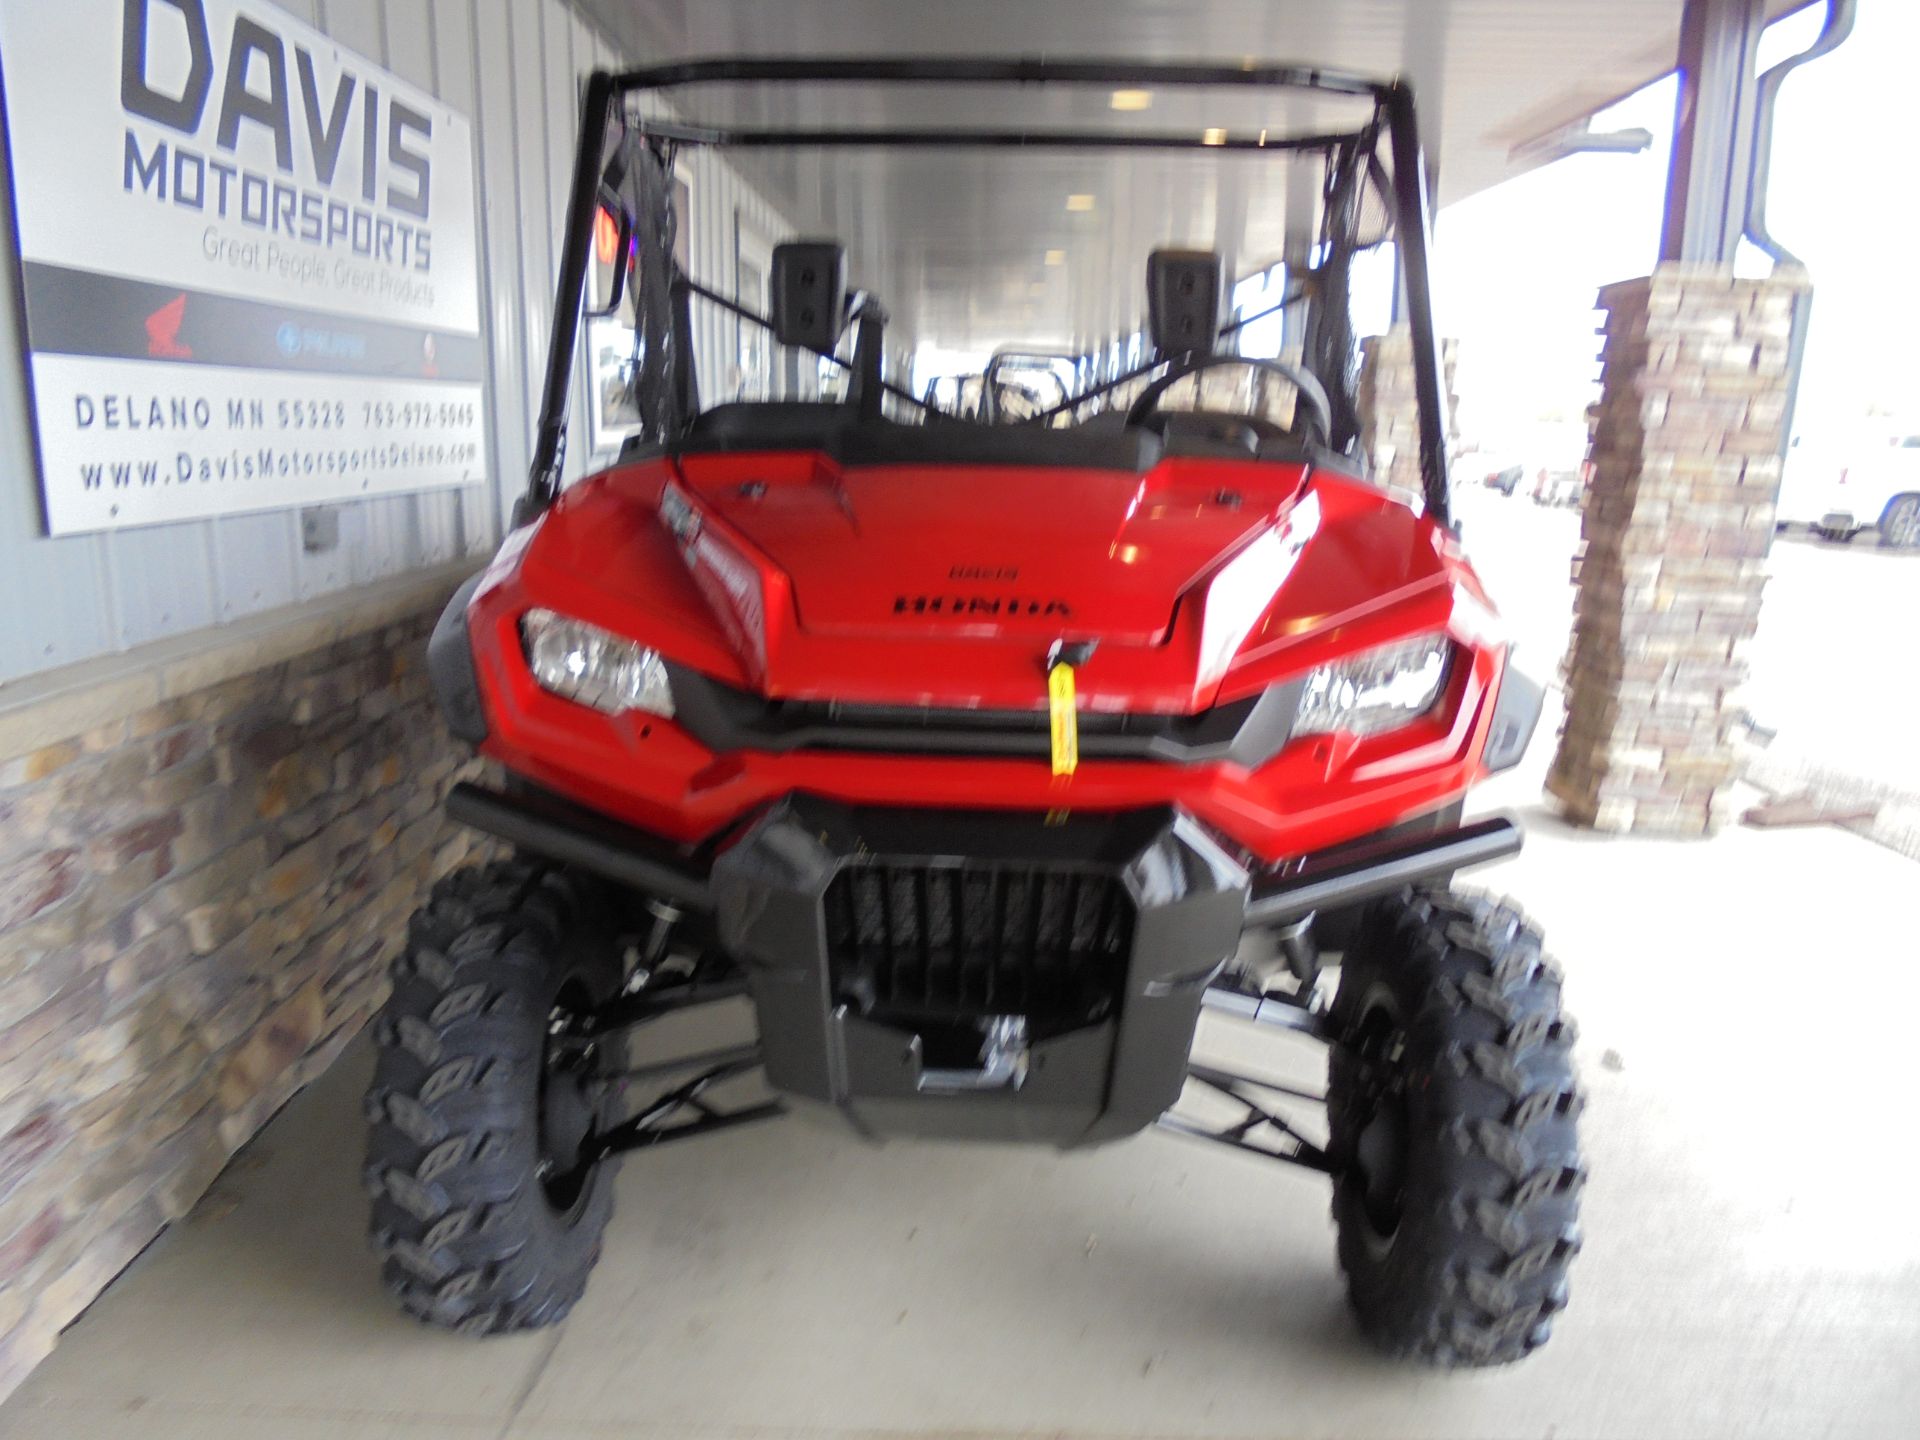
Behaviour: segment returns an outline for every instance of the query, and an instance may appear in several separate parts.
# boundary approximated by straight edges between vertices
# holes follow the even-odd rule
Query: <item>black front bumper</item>
[[[710,915],[722,949],[748,971],[769,1082],[786,1093],[837,1107],[862,1133],[1039,1140],[1068,1147],[1118,1137],[1150,1124],[1179,1098],[1202,997],[1250,928],[1279,928],[1519,850],[1520,831],[1505,817],[1461,825],[1445,811],[1385,834],[1253,875],[1193,819],[1172,809],[1068,816],[853,808],[798,796],[773,809],[709,863],[552,796],[504,796],[462,784],[449,797],[449,815],[535,852],[580,865],[679,908]]]
[[[1244,925],[1247,873],[1192,820],[1170,811],[1066,818],[848,809],[796,798],[764,817],[712,870],[722,945],[749,968],[769,1082],[784,1092],[836,1105],[862,1132],[1038,1140],[1067,1145],[1110,1138],[1148,1125],[1178,1098],[1203,991],[1234,951]]]

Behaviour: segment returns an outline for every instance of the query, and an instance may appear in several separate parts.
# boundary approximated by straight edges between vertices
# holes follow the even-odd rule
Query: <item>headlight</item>
[[[1342,731],[1363,737],[1382,733],[1415,720],[1434,704],[1446,679],[1449,642],[1437,633],[1379,648],[1318,668],[1309,673],[1298,705],[1293,731],[1296,735]]]
[[[605,630],[543,609],[531,609],[522,616],[521,632],[528,663],[537,682],[545,690],[610,714],[639,709],[663,717],[672,717],[674,706],[667,672],[657,652]]]

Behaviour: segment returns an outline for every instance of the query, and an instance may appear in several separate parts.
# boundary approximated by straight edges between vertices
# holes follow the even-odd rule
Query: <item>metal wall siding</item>
[[[704,216],[706,282],[717,291],[731,296],[737,294],[737,283],[733,220],[737,198],[738,184],[728,167],[709,151],[708,200]],[[708,392],[717,403],[733,396],[734,320],[716,307],[708,305],[708,353],[715,376]]]
[[[346,561],[332,572],[346,583],[359,583],[397,573],[406,568],[410,497],[384,497],[341,506],[339,548]],[[322,27],[335,39],[379,63],[386,64],[382,0],[321,0]]]
[[[112,582],[113,627],[119,647],[129,647],[215,623],[210,524],[203,522],[179,527],[152,527],[110,533],[104,536]]]
[[[431,14],[431,0],[412,0],[408,3],[390,5],[385,20],[386,67],[410,82],[437,95]]]
[[[296,599],[294,556],[299,547],[297,516],[292,511],[220,517],[212,521],[213,575],[219,620],[224,621],[293,603]]]
[[[211,550],[210,576],[216,620],[223,622],[293,603],[302,597],[298,559],[300,553],[298,511],[288,510],[219,517],[206,522]],[[283,9],[309,24],[319,24],[315,0],[281,0]],[[197,527],[165,527],[178,532]],[[124,638],[122,644],[138,643]]]
[[[712,151],[694,150],[679,162],[690,186],[694,231],[689,257],[694,280],[724,294],[737,295],[739,279],[735,224],[747,225],[772,244],[794,236],[794,226],[745,183],[734,169]],[[737,322],[716,307],[696,302],[697,340],[701,363],[698,376],[703,405],[732,399],[736,383]]]
[[[510,147],[518,172],[516,212],[520,220],[523,393],[526,416],[537,417],[550,324],[552,280],[550,227],[530,221],[545,210],[546,181],[544,77],[542,6],[519,0],[508,7],[512,96]]]
[[[488,228],[485,217],[486,182],[480,136],[482,117],[478,96],[474,0],[431,0],[428,12],[434,92],[449,105],[472,118],[474,133],[474,169],[481,196],[481,215],[477,223],[479,276],[482,293],[480,312],[484,381],[488,397],[496,394],[493,335],[492,274]],[[446,559],[490,549],[498,532],[492,522],[494,485],[488,479],[457,492],[446,539]],[[501,476],[501,417],[491,414],[487,429],[486,476]],[[429,555],[429,564],[440,560]]]
[[[298,510],[276,513],[289,526],[286,545],[294,599],[304,601],[348,588],[355,580],[356,548],[364,527],[359,505],[349,504],[340,507],[339,545],[329,550],[310,554],[301,546]],[[286,8],[346,43],[352,43],[338,25],[343,18],[350,21],[353,7],[349,0],[303,0]]]
[[[566,212],[578,126],[581,91],[577,77],[587,66],[575,63],[575,21],[570,11],[557,5],[543,7],[546,116],[547,214],[562,218]],[[568,443],[563,457],[562,482],[569,483],[584,474],[590,445],[583,384],[576,381],[569,393]],[[558,270],[557,245],[549,264]]]
[[[517,145],[516,102],[537,116],[574,106],[570,46],[560,48],[558,72],[518,60],[510,10],[537,58],[541,29],[566,37],[581,25],[559,0],[278,0],[283,8],[469,114],[475,127],[482,211],[482,259],[489,386],[489,482],[466,488],[342,504],[339,547],[313,555],[302,550],[298,511],[284,510],[57,540],[42,536],[32,422],[27,404],[10,208],[0,215],[0,357],[0,459],[0,598],[15,621],[0,631],[0,682],[489,549],[526,467],[531,410],[525,354],[545,352],[551,241],[559,213],[544,203],[549,184],[547,157]],[[520,322],[526,287],[531,281],[537,327],[528,332]],[[521,165],[538,165],[524,205],[517,189]],[[521,233],[535,237],[522,272]],[[549,98],[557,72],[564,94]],[[10,177],[0,204],[11,207]]]
[[[695,148],[679,164],[689,187],[688,215],[691,232],[686,248],[693,281],[718,289],[713,257],[713,225],[711,214],[715,188],[711,151]],[[714,369],[715,308],[694,300],[696,379],[702,404],[711,403],[717,391]]]
[[[338,547],[310,555],[302,548],[299,512],[288,510],[53,540],[44,537],[24,371],[10,177],[0,195],[0,600],[14,620],[0,630],[0,682],[487,550],[495,544],[526,475],[549,338],[557,237],[562,222],[584,75],[593,68],[628,68],[643,57],[625,56],[567,0],[276,0],[282,8],[432,93],[471,118],[474,129],[488,417],[488,482],[462,489],[342,503]],[[688,158],[696,218],[695,277],[730,294],[735,289],[734,214],[773,242],[794,230],[714,156]],[[576,380],[565,475],[571,481],[612,457],[592,454],[588,407],[589,359],[583,346]],[[733,324],[711,312],[702,319],[703,395],[721,399],[731,365]]]
[[[494,522],[504,527],[511,499],[530,466],[531,413],[527,405],[526,318],[523,296],[522,254],[524,243],[515,148],[513,51],[507,0],[473,0],[476,139],[481,158],[482,225],[487,249],[489,283],[486,296],[491,335],[490,412],[497,456]]]
[[[5,145],[0,145],[0,434],[0,598],[9,622],[0,626],[0,679],[80,660],[116,647],[107,593],[107,558],[99,537],[81,536],[52,541],[41,538],[41,506],[17,281],[18,267],[10,166]]]

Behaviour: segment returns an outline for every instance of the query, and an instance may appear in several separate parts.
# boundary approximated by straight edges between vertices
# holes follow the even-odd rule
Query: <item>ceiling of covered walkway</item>
[[[652,60],[718,56],[911,55],[1305,62],[1414,83],[1441,204],[1467,196],[1539,162],[1537,143],[1672,69],[1683,0],[979,0],[579,0],[632,54]],[[1317,183],[1286,185],[1287,163],[1262,156],[1088,156],[1024,152],[861,151],[759,163],[774,189],[789,191],[807,221],[835,226],[850,245],[857,281],[874,284],[923,338],[958,349],[1010,340],[1074,345],[1110,333],[1139,314],[1139,264],[1155,243],[1205,244],[1225,251],[1241,274],[1278,258],[1289,212],[1317,204]],[[1341,125],[1355,115],[1293,98],[1190,92],[1124,99],[1104,91],[1048,100],[1039,110],[965,109],[964,97],[894,88],[800,95],[685,92],[675,103],[704,117],[869,125],[1072,120],[1160,130]],[[1771,0],[1775,15],[1799,9],[1807,0]]]

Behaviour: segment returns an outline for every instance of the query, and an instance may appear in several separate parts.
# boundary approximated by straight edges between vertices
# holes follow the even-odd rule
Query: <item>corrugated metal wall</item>
[[[478,150],[483,316],[489,359],[490,483],[460,490],[344,503],[337,548],[310,555],[302,549],[298,512],[289,510],[51,540],[42,536],[31,417],[27,407],[10,174],[0,181],[0,428],[0,682],[195,630],[490,549],[526,473],[553,305],[554,255],[578,120],[579,78],[593,68],[633,64],[562,0],[276,0],[287,10],[472,117]],[[696,153],[686,164],[695,215],[691,261],[696,280],[731,294],[736,286],[735,216],[769,242],[787,237],[792,228],[716,158]],[[576,382],[566,475],[577,479],[592,463],[583,381]],[[731,322],[709,313],[699,348],[709,356],[731,351]],[[702,374],[703,394],[716,394],[724,377]]]

